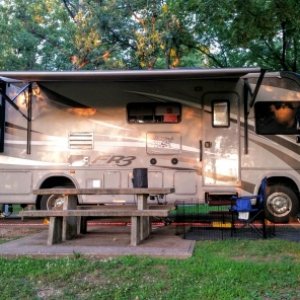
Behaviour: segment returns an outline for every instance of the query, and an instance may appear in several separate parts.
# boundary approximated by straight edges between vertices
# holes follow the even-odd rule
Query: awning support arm
[[[248,138],[248,114],[249,116],[248,109],[248,98],[249,92],[251,96],[251,91],[248,89],[250,88],[249,84],[247,80],[245,80],[244,89],[244,154],[247,155],[249,151]]]
[[[27,85],[23,88],[21,90],[12,100],[2,89],[0,89],[0,93],[3,98],[9,103],[10,103],[12,107],[18,111],[26,120],[28,120],[28,116],[27,116],[22,112],[18,106],[14,101],[17,97],[27,89],[30,85],[29,83],[28,85]]]
[[[263,69],[262,68],[260,76],[257,82],[253,95],[251,95],[252,97],[250,104],[250,108],[252,108],[255,102],[258,92],[263,80],[264,76],[266,72],[266,71],[267,70]],[[248,113],[249,115],[249,110]]]
[[[27,117],[13,101],[4,93],[3,94],[0,90],[1,95],[7,102],[11,104],[11,106],[17,110],[26,120],[27,118]]]
[[[12,99],[6,94],[5,89],[0,89],[0,93],[4,100],[11,104],[11,106],[23,116],[27,121],[27,154],[31,154],[31,145],[32,125],[32,94],[33,96],[32,89],[32,83],[29,83],[21,89],[17,95]],[[26,90],[27,88],[28,90],[27,99],[27,116],[23,113],[15,102],[14,102],[17,97]]]
[[[6,123],[5,116],[5,108],[6,102],[5,100],[1,98],[0,116],[0,153],[3,153],[4,151],[4,146],[5,128],[5,121]],[[0,81],[0,92],[5,93],[6,89],[6,86],[4,82]]]
[[[32,83],[30,83],[28,87],[27,102],[27,154],[31,154],[31,145],[32,127],[32,89]]]
[[[30,85],[32,83],[30,83],[21,88],[17,94],[18,95],[15,95],[13,99],[10,100],[14,102],[18,96],[22,94]]]
[[[250,110],[254,105],[261,85],[266,71],[265,69],[262,69],[260,75],[256,84],[254,92],[253,93],[250,85],[247,79],[244,80],[244,154],[248,154],[249,152],[249,146],[248,139],[249,141],[248,134],[248,118],[250,111]],[[248,95],[250,95],[251,99],[250,105],[248,107]]]

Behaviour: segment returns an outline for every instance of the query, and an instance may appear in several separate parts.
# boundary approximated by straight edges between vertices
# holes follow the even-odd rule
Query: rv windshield
[[[269,101],[267,102],[257,102],[255,105],[256,132],[259,134],[265,134],[263,135],[272,134],[299,134],[300,128],[299,129],[300,115],[300,101]]]

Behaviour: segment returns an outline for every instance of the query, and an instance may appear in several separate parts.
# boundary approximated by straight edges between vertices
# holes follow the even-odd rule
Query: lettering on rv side
[[[172,143],[174,138],[171,136],[154,136],[153,139],[153,147],[156,148],[165,148],[170,149],[172,148],[171,143]]]
[[[148,132],[147,135],[147,153],[150,154],[178,154],[181,150],[182,145],[181,134],[177,132]]]
[[[114,164],[120,167],[124,167],[129,165],[133,162],[132,161],[136,159],[136,157],[134,156],[112,155],[114,156],[104,155],[99,155],[101,156],[97,156],[92,162],[92,164],[96,164],[100,162],[109,164]]]

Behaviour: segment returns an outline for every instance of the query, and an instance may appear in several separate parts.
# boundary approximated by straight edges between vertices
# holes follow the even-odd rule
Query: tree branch
[[[200,48],[199,47],[195,47],[195,49],[196,49],[201,52],[201,53],[205,55],[210,59],[215,62],[217,66],[223,68],[224,66],[224,64],[220,61],[212,54],[208,53]]]
[[[269,44],[267,40],[262,41],[264,42],[267,47],[270,51],[275,60],[279,61],[284,70],[288,70],[289,68],[285,61],[283,61],[281,55],[278,54],[274,49],[274,47],[273,47]]]
[[[66,0],[62,0],[63,3],[69,15],[72,19],[75,23],[76,22],[75,17],[75,15],[70,8],[69,9],[68,3],[72,6],[70,2]]]
[[[298,38],[297,40],[295,36],[294,35],[293,42],[294,56],[292,66],[292,70],[295,72],[297,72],[297,68],[298,54]]]
[[[282,39],[282,47],[280,61],[282,66],[286,65],[286,59],[287,43],[287,39],[286,26],[286,22],[284,21],[282,22],[281,23]]]

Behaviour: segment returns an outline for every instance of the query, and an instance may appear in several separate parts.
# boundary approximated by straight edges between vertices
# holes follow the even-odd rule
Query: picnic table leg
[[[141,236],[141,240],[143,240],[149,237],[150,233],[150,217],[141,217],[142,221],[141,219],[141,230],[140,232]]]
[[[139,217],[141,218],[140,223],[140,239],[143,240],[149,237],[150,233],[151,233],[150,218],[151,217]],[[137,206],[138,210],[143,210],[148,208],[147,201],[148,195],[146,194],[138,194],[137,197]]]
[[[85,217],[81,216],[82,217],[77,217],[77,234],[83,234],[87,233],[87,219],[89,218]]]
[[[140,243],[141,239],[141,235],[140,231],[141,225],[141,219],[142,217],[133,216],[132,218],[131,216],[131,244],[132,246],[136,246]]]
[[[50,222],[49,226],[48,233],[47,245],[52,245],[58,243],[60,243],[62,240],[62,217],[50,217]]]
[[[70,217],[65,217],[63,218],[62,235],[62,240],[64,241],[72,239],[76,237],[77,235],[77,217],[72,216]],[[65,196],[65,200],[63,206],[63,210],[72,210],[77,209],[77,199],[75,196],[69,195],[70,196]]]

